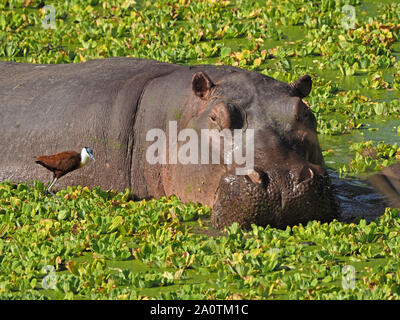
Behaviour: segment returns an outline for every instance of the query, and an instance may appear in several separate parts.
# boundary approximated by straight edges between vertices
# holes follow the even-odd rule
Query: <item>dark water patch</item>
[[[340,215],[339,220],[345,222],[356,222],[360,219],[364,219],[368,222],[374,221],[384,213],[386,208],[391,206],[390,202],[382,195],[364,180],[357,178],[348,177],[345,179],[341,178],[331,170],[330,174],[335,193],[340,210]]]

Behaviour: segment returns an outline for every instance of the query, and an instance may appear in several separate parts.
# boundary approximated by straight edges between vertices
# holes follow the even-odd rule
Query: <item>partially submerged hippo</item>
[[[34,165],[33,156],[51,154],[67,150],[78,150],[85,145],[93,147],[97,161],[87,168],[79,170],[60,180],[59,185],[83,185],[122,190],[129,187],[136,198],[157,197],[174,194],[184,201],[201,202],[212,207],[212,221],[216,227],[221,228],[235,222],[248,229],[252,223],[264,226],[283,227],[313,220],[328,221],[337,217],[336,205],[333,196],[329,177],[325,169],[316,131],[316,120],[309,108],[301,99],[309,94],[312,84],[310,76],[303,76],[290,85],[257,73],[228,66],[201,65],[189,67],[136,58],[111,58],[76,64],[54,65],[37,65],[6,62],[0,62],[0,129],[1,137],[0,180],[26,181],[32,179],[49,180],[49,173]],[[236,174],[237,164],[218,164],[150,163],[145,156],[155,140],[147,141],[149,130],[157,128],[166,133],[166,140],[170,139],[170,126],[175,120],[178,132],[189,128],[201,134],[201,129],[212,128],[225,132],[240,129],[244,134],[251,129],[254,134],[254,165],[243,175]],[[178,148],[186,141],[178,141]]]

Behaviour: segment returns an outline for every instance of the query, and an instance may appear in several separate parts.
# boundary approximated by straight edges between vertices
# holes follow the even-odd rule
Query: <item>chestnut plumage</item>
[[[73,151],[67,151],[58,153],[54,155],[44,156],[37,156],[35,162],[41,165],[47,169],[53,172],[53,178],[46,189],[46,193],[50,193],[54,195],[51,191],[51,189],[58,179],[70,172],[82,167],[87,164],[90,157],[95,160],[92,149],[88,147],[84,147],[80,153]]]

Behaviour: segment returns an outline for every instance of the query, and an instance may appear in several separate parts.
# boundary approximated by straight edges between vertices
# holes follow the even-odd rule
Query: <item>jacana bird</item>
[[[46,193],[50,193],[53,195],[55,194],[51,192],[51,189],[58,179],[70,172],[80,168],[84,166],[89,162],[89,158],[95,160],[92,149],[88,147],[83,147],[80,153],[73,151],[67,151],[58,153],[54,155],[44,156],[37,156],[35,162],[41,165],[49,170],[53,172],[53,178],[46,189]]]

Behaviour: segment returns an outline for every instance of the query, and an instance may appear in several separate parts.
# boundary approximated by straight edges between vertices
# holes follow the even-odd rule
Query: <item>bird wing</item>
[[[36,158],[36,162],[41,165],[52,171],[61,171],[66,173],[79,167],[80,159],[79,154],[74,151],[66,151],[54,155],[48,156],[40,156]]]

